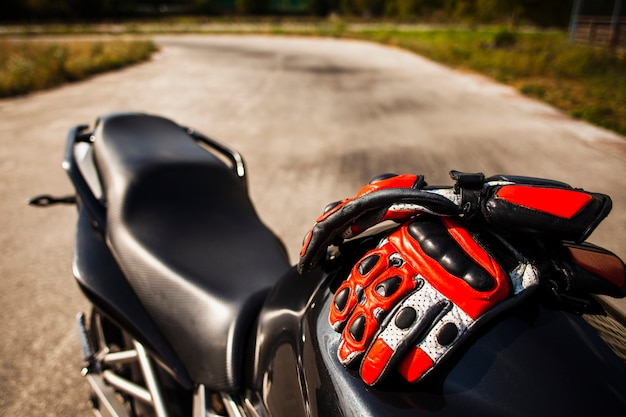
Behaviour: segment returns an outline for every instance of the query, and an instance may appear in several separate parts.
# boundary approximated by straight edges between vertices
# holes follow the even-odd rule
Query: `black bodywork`
[[[421,383],[414,385],[407,384],[398,376],[393,376],[380,387],[370,388],[363,384],[355,370],[346,370],[335,357],[340,334],[333,331],[328,323],[333,275],[316,272],[304,277],[293,271],[279,282],[268,299],[263,310],[257,336],[263,336],[264,343],[257,348],[256,365],[252,386],[262,393],[271,416],[424,416],[431,415],[454,416],[586,416],[590,415],[623,416],[626,409],[626,363],[613,352],[582,317],[546,307],[532,300],[502,315],[474,335],[465,348],[458,352]]]
[[[507,313],[475,333],[469,344],[420,384],[410,385],[394,377],[378,388],[367,388],[354,370],[344,370],[335,357],[339,337],[326,322],[333,291],[340,280],[342,267],[301,276],[288,266],[283,245],[259,220],[248,197],[245,183],[234,168],[215,155],[224,150],[209,139],[162,118],[134,113],[121,113],[100,118],[93,133],[80,126],[70,132],[64,165],[76,187],[80,206],[73,268],[80,287],[98,309],[130,332],[150,350],[185,389],[202,383],[211,391],[224,391],[251,398],[272,416],[420,416],[425,415],[540,416],[597,414],[623,416],[626,410],[626,365],[600,338],[594,329],[579,316],[542,306],[532,300]],[[79,164],[74,146],[83,141],[88,148]],[[94,191],[94,180],[102,190]]]

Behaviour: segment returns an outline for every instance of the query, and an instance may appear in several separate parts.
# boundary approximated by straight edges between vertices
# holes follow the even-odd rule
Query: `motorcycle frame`
[[[92,401],[97,401],[97,409],[102,417],[131,417],[123,401],[117,400],[120,393],[151,407],[156,417],[170,417],[166,405],[157,373],[158,362],[152,357],[143,344],[131,337],[132,346],[119,351],[112,351],[106,340],[102,327],[99,313],[94,313],[96,317],[91,324],[96,326],[92,331],[99,334],[100,346],[94,347],[91,343],[84,313],[79,313],[76,318],[82,353],[86,364],[81,372],[88,382],[94,394]],[[228,417],[261,417],[259,413],[248,399],[240,402],[230,394],[225,392],[216,393],[221,406]],[[215,413],[207,407],[207,388],[202,384],[198,384],[193,391],[191,417],[216,417],[225,415],[220,413]],[[141,386],[115,371],[115,365],[136,365],[140,370],[146,385]]]

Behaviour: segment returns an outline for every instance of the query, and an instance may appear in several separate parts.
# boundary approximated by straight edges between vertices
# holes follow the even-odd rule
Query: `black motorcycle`
[[[302,276],[291,267],[283,244],[260,220],[248,197],[244,161],[237,152],[206,136],[164,118],[135,113],[115,113],[99,118],[94,128],[79,125],[69,131],[63,165],[76,189],[76,197],[60,198],[39,196],[31,204],[77,203],[78,211],[73,263],[74,277],[94,308],[89,315],[77,315],[84,365],[82,372],[93,390],[92,403],[98,414],[108,416],[290,416],[522,416],[626,415],[626,334],[618,313],[609,309],[599,297],[571,297],[554,284],[497,317],[474,333],[468,343],[419,384],[409,384],[394,375],[375,387],[366,386],[354,370],[344,368],[336,358],[339,335],[328,325],[328,313],[334,290],[371,238],[355,239],[343,245],[343,255]]]

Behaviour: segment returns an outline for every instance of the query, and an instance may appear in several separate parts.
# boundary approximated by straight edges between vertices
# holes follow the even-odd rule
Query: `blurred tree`
[[[62,0],[26,0],[22,2],[24,7],[25,17],[31,19],[44,17],[48,16],[53,17],[58,17],[67,13],[68,11],[68,5],[66,1]]]
[[[268,12],[268,6],[269,0],[236,0],[237,11],[243,14],[262,14]]]
[[[612,14],[613,10],[616,0],[587,0],[582,2],[581,9],[581,15],[600,15],[609,16]]]
[[[559,1],[549,0],[525,0],[524,19],[533,24],[545,27],[567,27],[572,11],[574,4],[574,0],[563,0]],[[599,0],[593,0],[591,1],[585,1],[585,3],[593,3]]]
[[[367,16],[380,16],[384,9],[384,0],[355,0],[355,4],[357,11],[360,15]]]
[[[421,18],[430,19],[434,16],[445,17],[454,21],[471,21],[479,23],[494,23],[506,21],[510,23],[524,22],[544,26],[566,26],[569,20],[574,0],[301,0],[303,5],[306,1],[308,13],[324,17],[334,11],[347,15],[364,16],[386,16],[392,18]],[[93,19],[130,16],[141,13],[157,13],[165,5],[169,6],[167,10],[194,13],[211,13],[219,10],[234,9],[243,14],[257,14],[270,12],[270,0],[2,0],[3,7],[0,19],[5,21],[9,20],[54,19],[64,18],[75,19]],[[598,11],[608,9],[610,13],[615,0],[585,0],[585,13],[594,13]]]
[[[480,22],[490,23],[504,20],[509,22],[515,26],[523,14],[525,9],[524,6],[525,0],[476,0],[475,10],[476,16]]]
[[[310,13],[316,16],[326,16],[330,13],[336,10],[336,0],[308,0],[307,7]]]
[[[356,9],[354,4],[354,0],[339,0],[339,12],[342,14],[347,15],[351,15],[355,14]]]
[[[192,0],[190,5],[193,12],[200,13],[210,13],[214,11],[213,9],[213,5],[211,0]]]
[[[403,19],[411,18],[416,17],[419,13],[422,0],[393,0],[391,1],[387,1],[385,7],[384,13],[388,16],[394,16]]]
[[[25,11],[25,7],[22,0],[5,0],[3,7],[3,12],[0,18],[0,20],[9,21],[19,19],[24,17]]]
[[[443,6],[445,10],[449,16],[455,19],[465,19],[470,17],[473,19],[475,12],[475,0],[446,0]]]

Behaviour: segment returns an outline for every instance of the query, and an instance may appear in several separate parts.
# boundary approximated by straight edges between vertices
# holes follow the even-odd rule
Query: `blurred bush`
[[[0,40],[0,97],[5,97],[23,94],[56,86],[66,82],[77,81],[95,74],[119,68],[149,59],[157,49],[156,45],[150,41],[124,41],[120,40],[106,41],[58,41]]]

